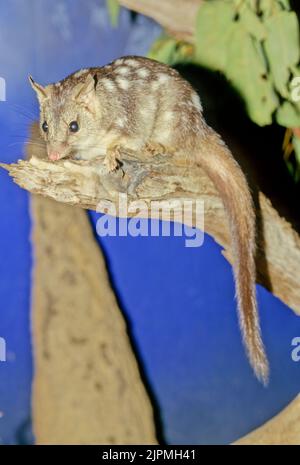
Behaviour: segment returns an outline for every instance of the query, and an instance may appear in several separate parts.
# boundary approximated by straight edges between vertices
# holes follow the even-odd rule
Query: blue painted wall
[[[184,238],[120,238],[106,237],[99,240],[105,252],[114,285],[127,317],[149,382],[159,407],[166,440],[170,443],[228,443],[248,432],[281,410],[300,391],[300,364],[291,360],[291,339],[300,335],[300,320],[288,308],[262,288],[258,287],[258,296],[264,337],[270,359],[272,374],[270,386],[266,389],[260,386],[253,376],[242,347],[235,310],[233,281],[230,267],[221,254],[220,248],[208,235],[202,248],[194,249],[184,247]],[[44,0],[5,0],[0,7],[0,75],[7,80],[7,102],[0,102],[0,160],[10,162],[21,157],[30,119],[38,117],[37,104],[26,77],[30,73],[39,81],[46,83],[59,79],[77,68],[104,64],[120,55],[132,53],[145,54],[154,37],[160,33],[159,26],[140,16],[133,26],[128,13],[123,9],[118,29],[111,29],[103,0],[55,0],[51,2]],[[7,362],[0,362],[0,444],[27,442],[33,441],[30,428],[30,396],[32,369],[29,322],[31,253],[29,241],[30,227],[28,208],[28,195],[14,184],[4,172],[0,171],[0,337],[5,337],[7,344]],[[99,215],[91,212],[90,217],[94,228]]]

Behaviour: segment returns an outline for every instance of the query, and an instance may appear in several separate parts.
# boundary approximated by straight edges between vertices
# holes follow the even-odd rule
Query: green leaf
[[[200,6],[197,17],[196,26],[196,50],[195,57],[197,62],[203,66],[213,70],[223,71],[226,64],[228,47],[231,37],[232,31],[234,27],[234,19],[236,12],[233,3],[228,3],[221,0],[212,0],[214,1],[205,2]]]
[[[298,111],[296,107],[291,103],[287,101],[285,101],[278,109],[276,113],[276,119],[278,123],[279,124],[283,126],[288,128],[299,127],[300,125],[300,111]]]
[[[290,174],[290,175],[294,177],[295,173],[294,167],[292,162],[288,161],[286,161],[286,165]]]
[[[265,19],[281,12],[282,10],[289,11],[291,10],[290,4],[290,0],[255,0],[256,2],[257,8],[257,12],[261,12],[262,19]]]
[[[272,120],[272,115],[278,104],[278,100],[274,91],[273,86],[267,74],[266,65],[260,50],[260,46],[244,29],[239,23],[236,23],[234,32],[232,35],[230,44],[227,53],[227,60],[225,70],[225,74],[244,99],[248,113],[252,120],[261,126],[271,124]]]
[[[288,98],[288,82],[290,74],[290,68],[297,65],[300,57],[299,38],[299,27],[297,17],[294,12],[281,11],[281,12],[269,18],[265,22],[267,33],[267,37],[264,43],[266,52],[275,86],[278,91],[283,97]]]
[[[176,51],[177,43],[175,39],[169,37],[163,36],[155,41],[149,53],[148,52],[148,57],[169,65],[172,65],[174,60],[174,55]]]
[[[246,0],[246,3],[248,7],[252,9],[253,12],[256,12],[257,10],[257,0]]]
[[[260,0],[259,3],[259,11],[261,11],[263,16],[263,18],[265,18],[271,15],[273,11],[274,5],[274,0]]]
[[[106,0],[106,2],[108,10],[111,23],[113,27],[117,27],[118,23],[120,9],[120,5],[118,0]]]
[[[282,5],[284,9],[289,10],[291,9],[290,4],[290,0],[278,0],[279,4],[281,4]]]
[[[180,42],[168,36],[164,35],[155,41],[147,55],[149,58],[154,59],[163,63],[173,66],[177,64],[192,63],[194,56],[194,47],[190,44],[184,42]]]
[[[261,22],[259,18],[249,7],[246,7],[241,10],[240,15],[240,19],[241,23],[247,32],[259,40],[262,40],[266,38],[266,30],[265,25]]]
[[[292,66],[291,69],[293,76],[294,77],[300,76],[300,66]]]

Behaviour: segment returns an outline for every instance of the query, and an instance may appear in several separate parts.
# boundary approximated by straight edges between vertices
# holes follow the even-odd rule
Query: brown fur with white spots
[[[152,153],[163,148],[179,160],[184,160],[202,167],[215,184],[222,198],[229,217],[234,255],[234,270],[240,325],[250,362],[258,378],[265,384],[268,379],[268,364],[261,337],[255,290],[255,216],[251,198],[246,180],[240,168],[221,139],[205,122],[199,98],[191,86],[175,70],[157,62],[141,57],[123,57],[101,68],[92,68],[78,71],[57,83],[43,87],[30,79],[40,101],[40,112],[41,132],[46,142],[49,158],[53,160],[71,156],[82,159],[92,159],[98,156],[105,156],[105,162],[110,170],[117,169],[120,148],[126,148],[138,151],[147,148]],[[76,121],[80,129],[76,132],[71,132],[69,126],[72,121]],[[42,125],[47,121],[47,132],[43,132]]]

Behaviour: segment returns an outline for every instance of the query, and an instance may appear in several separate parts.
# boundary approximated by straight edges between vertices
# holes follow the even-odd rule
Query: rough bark
[[[35,373],[33,387],[33,426],[37,444],[156,444],[152,407],[142,382],[126,330],[126,326],[109,283],[104,261],[84,210],[62,204],[34,195],[31,202],[33,233],[34,264],[32,300],[32,324]]]
[[[149,163],[137,161],[129,155],[124,164],[125,177],[118,173],[109,176],[100,162],[85,166],[77,162],[66,161],[55,164],[33,158],[30,162],[20,162],[14,165],[0,165],[8,170],[18,184],[28,190],[47,196],[60,202],[95,209],[101,200],[116,201],[119,192],[129,192],[129,200],[144,199],[148,207],[152,199],[165,200],[170,204],[174,198],[205,199],[205,230],[215,238],[225,249],[225,255],[230,260],[230,239],[222,203],[213,186],[201,170],[191,170],[186,177],[186,168],[176,166],[166,157],[158,157]],[[48,428],[54,432],[58,422],[60,433],[67,427],[68,436],[81,443],[89,442],[124,443],[124,428],[120,420],[119,429],[110,424],[104,433],[99,422],[106,408],[113,406],[113,398],[107,399],[108,404],[104,405],[103,398],[99,401],[97,389],[93,393],[92,380],[97,383],[101,376],[101,369],[94,371],[90,379],[90,392],[78,399],[72,383],[81,382],[82,372],[77,368],[84,356],[80,348],[72,356],[73,364],[64,375],[64,360],[57,359],[57,371],[53,373],[61,378],[62,383],[57,386],[52,381],[53,372],[51,368],[53,361],[48,359],[50,347],[54,356],[58,356],[56,344],[61,344],[60,351],[75,350],[78,341],[64,347],[61,326],[72,323],[68,336],[79,328],[78,321],[73,325],[74,313],[69,314],[69,321],[62,310],[69,302],[62,305],[59,319],[51,307],[44,313],[35,305],[34,322],[33,327],[36,346],[37,373],[34,393],[35,429],[39,443],[53,441],[54,435],[49,441]],[[259,207],[260,225],[257,262],[258,280],[300,315],[300,238],[287,221],[279,216],[263,193],[259,193]],[[153,18],[175,37],[193,43],[196,14],[202,0],[119,0],[122,5]],[[260,428],[239,440],[235,444],[300,444],[299,427],[300,400],[298,396],[287,408]],[[140,406],[145,405],[147,414],[143,417],[138,410],[135,425],[142,425],[143,438],[148,438],[145,442],[155,442],[151,409],[139,380],[136,367],[124,336],[124,328],[119,320],[119,326],[128,355],[128,361],[135,376],[134,388],[139,392]],[[43,211],[49,207],[56,219],[58,211],[76,212],[84,223],[84,215],[73,209],[36,197],[33,201],[33,210],[39,224],[35,233],[42,227],[44,213],[37,213],[41,206]],[[100,253],[92,247],[87,252],[86,261]],[[127,444],[134,437],[138,444],[138,428],[134,426]],[[79,422],[82,427],[79,437],[75,426]],[[101,281],[98,266],[97,273],[99,280],[95,289]],[[59,440],[63,443],[66,439],[63,433]],[[58,322],[51,329],[51,320]],[[118,409],[114,409],[115,418],[119,415]],[[125,425],[132,425],[132,417]],[[85,379],[84,391],[89,384]],[[50,235],[48,246],[53,244]],[[43,282],[48,282],[45,272]],[[45,294],[40,302],[44,305]],[[86,318],[77,320],[86,323]],[[74,368],[77,376],[72,377]],[[94,428],[95,435],[89,435]],[[95,404],[98,415],[94,414]],[[31,152],[40,152],[39,148]],[[53,267],[53,261],[47,265]]]
[[[300,396],[297,396],[288,406],[277,415],[261,427],[237,441],[236,440],[235,445],[300,445]]]
[[[17,184],[33,193],[38,193],[63,203],[103,211],[105,206],[102,201],[113,202],[118,209],[119,194],[128,194],[128,202],[139,200],[144,202],[123,213],[126,216],[134,216],[137,212],[136,208],[139,207],[139,215],[156,218],[160,215],[150,210],[152,201],[164,201],[164,211],[168,210],[174,200],[179,200],[181,205],[185,199],[204,200],[205,222],[205,232],[213,236],[218,243],[224,247],[226,259],[231,260],[230,237],[227,220],[222,201],[211,182],[202,170],[198,168],[174,164],[172,157],[167,154],[149,158],[149,154],[123,153],[123,167],[115,173],[108,173],[101,160],[86,162],[68,160],[52,163],[45,159],[44,149],[38,145],[31,145],[30,152],[32,158],[28,161],[21,160],[17,163],[9,165],[1,164],[9,173]],[[258,196],[258,225],[257,280],[300,315],[300,237],[288,222],[278,214],[264,194],[260,192]],[[195,215],[187,216],[183,219],[187,224],[195,223]],[[175,211],[180,215],[182,211],[181,207]],[[36,133],[32,137],[36,141]]]

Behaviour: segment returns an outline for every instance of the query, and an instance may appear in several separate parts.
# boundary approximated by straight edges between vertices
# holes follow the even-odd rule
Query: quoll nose
[[[50,151],[48,154],[49,159],[52,161],[56,161],[60,159],[60,153],[57,151]]]

